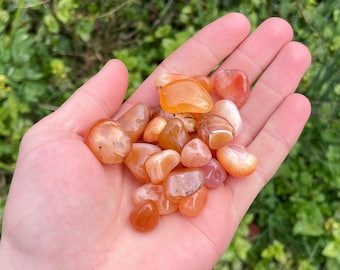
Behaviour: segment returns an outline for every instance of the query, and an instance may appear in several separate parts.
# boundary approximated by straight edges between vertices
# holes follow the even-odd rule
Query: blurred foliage
[[[243,220],[230,246],[216,266],[214,270],[239,269],[294,269],[303,270],[326,269],[340,269],[340,139],[338,135],[340,131],[340,6],[339,1],[325,0],[270,1],[266,0],[235,1],[227,0],[151,1],[115,0],[111,1],[67,0],[0,0],[0,217],[2,212],[16,160],[20,138],[31,125],[59,106],[74,90],[91,76],[112,56],[120,59],[129,67],[129,96],[162,60],[204,25],[230,11],[240,11],[250,18],[253,29],[268,17],[277,16],[287,19],[293,26],[295,35],[294,39],[302,42],[308,46],[313,56],[313,63],[297,90],[308,96],[313,104],[312,115],[299,141],[276,175],[260,194]]]

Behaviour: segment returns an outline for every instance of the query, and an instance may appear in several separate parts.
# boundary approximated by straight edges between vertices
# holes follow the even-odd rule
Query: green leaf
[[[299,261],[297,270],[317,270],[317,268],[313,265],[309,259],[304,259]]]
[[[323,255],[330,258],[339,258],[340,254],[340,241],[331,241],[330,243],[329,241],[322,251],[322,255]]]
[[[0,33],[2,33],[7,26],[7,24],[10,18],[10,14],[5,10],[0,9]]]
[[[247,255],[249,250],[250,250],[252,246],[250,242],[247,240],[239,236],[236,236],[234,240],[234,246],[236,253],[239,257],[241,259],[244,261],[247,259]]]
[[[261,256],[268,259],[274,258],[279,262],[283,264],[284,264],[287,262],[287,258],[284,249],[284,245],[280,242],[278,240],[274,240],[272,244],[262,251]]]
[[[155,35],[156,38],[162,38],[168,36],[170,34],[172,27],[171,29],[171,25],[166,24],[168,25],[163,25],[157,28],[154,35]]]
[[[78,2],[77,4],[75,0],[59,0],[57,3],[57,5],[56,14],[59,20],[66,24],[67,23],[68,23],[75,18],[74,17],[75,11],[78,6]]]
[[[320,236],[324,234],[324,231],[321,225],[317,223],[313,223],[309,221],[305,220],[300,220],[294,225],[293,229],[293,233],[296,235],[300,234],[301,235],[312,236],[316,237]]]
[[[36,43],[35,36],[32,36],[28,34],[24,29],[20,30],[18,30],[15,34],[12,41],[10,50],[11,50],[12,61],[16,64],[21,65],[30,61],[34,52],[33,47],[34,49],[34,43]]]
[[[56,19],[50,14],[46,14],[43,19],[43,21],[47,28],[50,33],[58,33],[59,31],[59,25]]]
[[[84,42],[90,41],[89,40],[94,27],[94,20],[82,20],[76,24],[76,29],[75,27],[76,32]]]
[[[129,71],[130,71],[134,69],[138,66],[138,60],[137,56],[133,55],[128,49],[120,49],[122,50],[118,50],[114,51],[114,57],[115,57],[122,61],[127,67]]]

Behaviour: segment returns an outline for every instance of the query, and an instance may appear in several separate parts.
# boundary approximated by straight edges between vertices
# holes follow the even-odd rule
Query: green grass
[[[215,270],[234,269],[297,269],[301,270],[318,269],[340,269],[340,167],[340,92],[339,69],[340,55],[340,7],[337,1],[328,0],[324,1],[307,0],[287,1],[252,0],[228,1],[209,0],[173,1],[115,1],[63,0],[58,1],[18,0],[0,0],[0,217],[2,213],[15,164],[20,138],[31,125],[60,105],[74,90],[91,76],[110,58],[117,57],[125,62],[130,73],[129,95],[163,59],[196,31],[212,20],[230,11],[239,11],[248,16],[254,27],[268,17],[277,16],[287,19],[294,28],[294,39],[302,42],[310,48],[313,56],[313,64],[297,90],[309,97],[313,107],[312,115],[299,141],[279,171],[258,197],[240,226],[230,247],[216,266]]]

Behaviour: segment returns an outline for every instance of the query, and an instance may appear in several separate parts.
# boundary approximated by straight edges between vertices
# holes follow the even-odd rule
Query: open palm
[[[242,14],[231,13],[206,26],[165,60],[160,65],[129,99],[121,106],[127,86],[128,75],[125,66],[117,60],[110,60],[101,71],[74,93],[72,97],[55,112],[40,121],[26,133],[22,141],[18,160],[5,210],[0,251],[0,269],[196,269],[211,269],[229,244],[238,225],[254,198],[276,171],[299,136],[310,114],[310,103],[305,97],[294,92],[311,61],[308,49],[302,44],[292,41],[292,30],[287,22],[277,18],[268,19],[249,35],[249,22]],[[152,82],[162,72],[177,72],[189,75],[208,73],[224,59],[220,69],[240,69],[246,72],[254,86],[248,101],[241,109],[240,113],[244,121],[243,130],[236,140],[259,158],[259,165],[251,176],[240,179],[230,177],[223,186],[210,191],[207,205],[202,214],[194,218],[187,218],[177,214],[162,217],[159,226],[151,233],[139,233],[130,226],[128,217],[132,207],[131,192],[139,184],[122,165],[103,165],[98,162],[83,142],[84,132],[98,119],[111,117],[125,111],[138,101],[154,106],[158,105],[158,98]]]

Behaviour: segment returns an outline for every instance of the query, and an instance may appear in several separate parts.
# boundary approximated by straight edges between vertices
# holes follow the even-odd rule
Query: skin
[[[0,269],[16,269],[186,269],[205,270],[213,267],[228,246],[240,221],[257,195],[277,170],[298,138],[310,114],[311,108],[307,98],[294,92],[311,62],[310,52],[303,44],[292,41],[293,31],[287,22],[279,18],[268,18],[251,34],[248,19],[237,13],[231,13],[206,26],[166,59],[160,65],[127,101],[121,105],[127,87],[128,73],[126,67],[118,60],[110,60],[102,70],[80,88],[56,111],[35,124],[26,134],[22,140],[16,168],[4,212],[2,238],[0,244]],[[131,192],[138,184],[122,165],[104,166],[97,161],[83,142],[83,135],[90,126],[99,119],[120,115],[137,102],[144,102],[152,106],[159,104],[157,94],[153,87],[154,77],[164,72],[177,72],[189,75],[207,74],[226,57],[220,68],[240,69],[248,73],[251,84],[257,79],[248,101],[240,110],[244,122],[242,131],[236,140],[259,158],[259,163],[255,172],[246,178],[238,179],[230,177],[223,186],[209,191],[207,206],[199,217],[187,218],[178,214],[162,217],[159,226],[153,232],[145,234],[137,232],[128,224],[128,217],[132,207]]]

